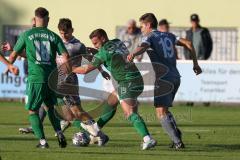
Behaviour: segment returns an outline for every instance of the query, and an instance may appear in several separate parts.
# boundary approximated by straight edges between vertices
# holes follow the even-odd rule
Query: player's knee
[[[38,114],[38,111],[30,110],[27,112],[31,115],[32,114]]]
[[[119,102],[116,92],[113,92],[109,95],[108,100],[108,104],[112,106],[117,106]]]
[[[75,119],[75,117],[71,111],[69,110],[65,110],[63,113],[63,119],[67,121],[71,121]]]
[[[129,118],[133,113],[133,111],[125,111],[124,114],[125,118],[128,119],[129,119]]]
[[[91,117],[87,112],[83,111],[77,111],[79,112],[75,112],[73,113],[74,119],[80,119],[82,121],[86,121],[92,119]]]
[[[160,106],[156,108],[156,114],[158,118],[158,119],[162,119],[163,117],[167,115],[168,111],[167,107]]]

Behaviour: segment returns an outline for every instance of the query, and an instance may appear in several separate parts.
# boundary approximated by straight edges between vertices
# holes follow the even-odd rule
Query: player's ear
[[[72,34],[74,32],[74,28],[72,28]]]
[[[106,40],[107,39],[103,36],[100,38],[102,42],[105,42]]]
[[[47,24],[49,22],[50,18],[51,17],[47,17],[46,22],[47,20]]]

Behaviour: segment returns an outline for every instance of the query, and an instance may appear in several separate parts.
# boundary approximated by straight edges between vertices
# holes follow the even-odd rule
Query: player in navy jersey
[[[141,30],[144,36],[142,40],[141,45],[134,51],[128,55],[128,60],[131,61],[133,60],[135,56],[139,55],[147,51],[153,65],[155,73],[154,96],[154,104],[156,111],[157,116],[161,123],[163,128],[170,137],[173,143],[170,147],[177,149],[184,148],[181,131],[179,129],[173,116],[169,110],[169,107],[171,107],[176,93],[180,85],[180,75],[176,66],[176,56],[174,48],[175,45],[180,45],[185,47],[190,50],[191,55],[193,60],[193,69],[196,75],[200,74],[202,71],[198,64],[195,51],[190,42],[185,40],[186,39],[178,38],[173,34],[171,33],[157,31],[157,20],[154,14],[150,13],[147,13],[140,17],[140,22]],[[160,66],[164,66],[168,70],[163,74],[161,70]],[[163,89],[165,92],[163,93]]]
[[[60,74],[59,72],[58,76],[59,84],[67,77],[66,83],[76,86],[71,88],[71,93],[66,95],[64,95],[64,100],[67,105],[70,108],[71,112],[69,115],[73,115],[74,116],[70,119],[82,120],[81,125],[85,130],[86,130],[92,135],[99,138],[98,143],[99,146],[101,146],[108,142],[108,137],[101,132],[100,133],[100,129],[97,124],[90,115],[89,115],[87,111],[86,113],[82,107],[81,102],[79,96],[78,79],[76,74],[74,73],[69,74],[71,75]],[[58,29],[64,44],[68,52],[71,59],[71,63],[70,61],[72,67],[76,67],[81,66],[82,58],[83,57],[91,61],[91,59],[84,44],[82,43],[77,39],[73,36],[73,29],[71,20],[67,18],[63,18],[59,20]],[[110,79],[110,75],[106,72],[100,67],[98,67],[98,69],[101,73],[104,78],[108,80]],[[60,85],[63,92],[62,91],[63,95],[66,88],[69,92],[69,87],[64,85]],[[60,68],[61,64],[61,57],[60,55],[57,59],[58,63],[57,63]]]

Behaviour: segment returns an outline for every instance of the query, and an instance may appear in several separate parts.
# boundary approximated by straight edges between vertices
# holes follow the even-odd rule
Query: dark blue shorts
[[[175,97],[175,95],[180,85],[180,77],[174,77],[172,78],[164,78],[155,81],[154,92],[154,106],[157,107],[171,107]]]

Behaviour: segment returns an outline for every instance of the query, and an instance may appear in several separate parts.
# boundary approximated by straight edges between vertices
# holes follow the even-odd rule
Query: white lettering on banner
[[[189,62],[183,61],[178,61],[178,68],[182,77],[181,80],[181,84],[177,94],[175,98],[176,101],[187,101],[210,102],[215,102],[236,103],[240,103],[240,62],[228,62],[220,61],[216,62],[208,61],[200,61],[199,63],[203,70],[202,74],[196,77],[192,70],[192,62],[188,61]]]
[[[179,60],[177,63],[178,69],[181,75],[181,84],[175,98],[176,103],[177,102],[191,101],[196,102],[215,102],[236,103],[240,103],[240,64],[239,62],[209,61],[198,61],[203,70],[203,74],[196,76],[192,69],[193,67],[192,61]],[[106,91],[111,88],[112,90],[111,82],[104,80],[103,86],[104,85],[109,87],[105,87]],[[139,98],[139,100],[148,101],[153,101],[153,96],[150,98]],[[153,90],[153,86],[146,86],[145,84],[144,91]],[[144,75],[144,73],[141,74]],[[151,78],[151,76],[148,77]],[[154,79],[153,82],[154,84]]]

